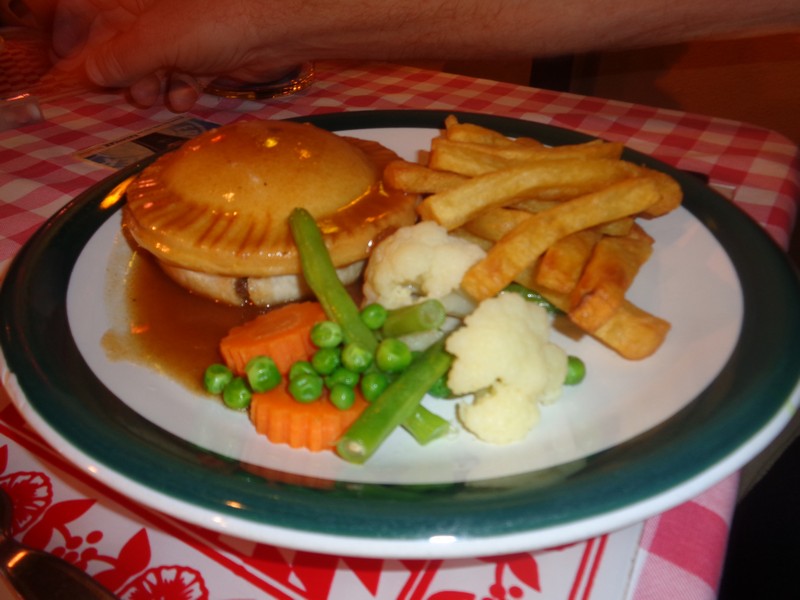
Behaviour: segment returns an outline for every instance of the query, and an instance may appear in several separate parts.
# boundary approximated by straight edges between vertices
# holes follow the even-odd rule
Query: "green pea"
[[[310,361],[295,361],[290,368],[288,375],[290,381],[300,375],[305,374],[317,374],[317,373]]]
[[[586,367],[584,362],[578,357],[570,355],[567,362],[567,371],[564,383],[566,385],[576,385],[582,382],[586,374]]]
[[[378,303],[372,303],[367,305],[361,310],[360,315],[361,319],[368,328],[374,331],[380,329],[385,323],[388,313],[387,309]]]
[[[331,321],[322,321],[315,324],[312,328],[310,334],[312,343],[319,348],[334,348],[342,343],[343,339],[343,331],[341,327],[338,323]]]
[[[246,409],[249,405],[252,399],[252,392],[243,377],[234,377],[224,388],[222,392],[223,403],[230,408],[238,410]]]
[[[323,387],[323,381],[322,377],[314,373],[300,374],[289,382],[288,389],[293,398],[299,402],[308,403],[315,401],[322,395]]]
[[[321,348],[312,355],[311,363],[318,374],[323,375],[327,375],[331,373],[341,364],[340,355],[340,350],[337,348]]]
[[[336,384],[330,389],[329,398],[332,404],[336,407],[342,410],[349,409],[353,404],[355,400],[355,392],[353,387],[343,384]]]
[[[343,367],[339,367],[325,378],[325,384],[328,389],[332,389],[334,385],[341,384],[351,387],[355,387],[358,383],[360,378],[359,374]]]
[[[222,364],[211,364],[206,370],[204,374],[204,386],[207,391],[213,394],[221,394],[224,388],[233,378],[233,373],[228,367]]]
[[[386,338],[380,342],[377,350],[375,359],[378,367],[383,371],[390,373],[397,373],[406,369],[412,363],[412,353],[408,346],[402,341],[396,338]]]
[[[427,392],[432,396],[438,398],[453,398],[453,393],[447,384],[447,373],[446,375],[441,376]]]
[[[366,400],[371,402],[379,396],[389,386],[389,379],[385,374],[378,371],[370,371],[361,378],[360,386],[362,394]]]
[[[254,392],[265,392],[270,390],[277,386],[281,381],[281,375],[275,362],[272,358],[265,356],[256,356],[246,363],[245,372],[248,382],[251,388]]]
[[[356,342],[352,342],[345,345],[342,350],[341,357],[343,366],[352,371],[358,373],[362,373],[367,370],[374,360],[371,352]]]

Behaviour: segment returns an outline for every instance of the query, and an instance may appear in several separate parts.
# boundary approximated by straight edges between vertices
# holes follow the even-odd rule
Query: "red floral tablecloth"
[[[635,526],[562,548],[499,557],[452,560],[393,560],[344,558],[255,544],[198,528],[146,508],[93,480],[87,473],[68,463],[29,429],[4,392],[0,396],[0,485],[10,491],[17,505],[14,535],[24,542],[56,552],[88,571],[122,598],[203,599],[286,598],[309,599],[337,598],[448,599],[587,599],[714,598],[739,481],[734,474],[688,502]],[[223,124],[247,114],[274,119],[348,110],[407,109],[457,110],[508,116],[569,128],[615,140],[681,168],[707,174],[712,184],[761,223],[780,245],[786,246],[795,217],[798,188],[797,147],[774,132],[736,122],[393,65],[321,63],[316,84],[298,96],[263,103],[204,97],[190,116]],[[108,168],[78,157],[89,148],[107,144],[170,121],[176,116],[160,108],[136,110],[116,94],[85,90],[64,96],[51,76],[39,89],[44,121],[0,133],[0,260],[7,262],[43,222],[77,194],[110,173]]]

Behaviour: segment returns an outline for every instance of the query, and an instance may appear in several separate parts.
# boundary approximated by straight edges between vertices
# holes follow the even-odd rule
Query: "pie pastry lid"
[[[301,267],[288,225],[288,216],[296,206],[304,206],[317,220],[337,268],[363,259],[382,232],[413,223],[415,197],[382,188],[381,174],[385,164],[398,157],[378,143],[345,138],[306,123],[255,120],[236,123],[208,131],[154,162],[128,187],[122,222],[136,242],[165,264],[188,270],[231,277],[261,277],[298,273]]]

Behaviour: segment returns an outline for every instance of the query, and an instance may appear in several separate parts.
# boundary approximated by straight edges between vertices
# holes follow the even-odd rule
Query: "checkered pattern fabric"
[[[429,109],[465,111],[507,116],[563,127],[614,140],[680,168],[707,174],[712,184],[764,226],[778,244],[786,247],[796,216],[800,176],[797,147],[777,133],[742,123],[608,100],[542,90],[395,65],[366,63],[322,63],[317,66],[317,80],[310,88],[293,97],[263,102],[243,101],[204,96],[191,114],[221,124],[249,115],[264,118],[285,118],[341,111],[392,109]],[[10,259],[40,225],[77,194],[110,173],[106,168],[76,158],[75,152],[124,137],[173,119],[174,115],[162,108],[135,109],[117,94],[85,90],[79,94],[43,94],[44,121],[0,134],[0,260]],[[628,595],[634,600],[657,598],[714,598],[736,491],[737,479],[734,475],[687,503],[646,521]],[[255,580],[252,561],[280,562],[282,554],[277,549],[229,546],[222,552],[203,549],[209,538],[181,527],[171,526],[158,534],[187,544],[217,561],[216,567]],[[41,65],[30,65],[32,70],[2,79],[0,90],[36,85],[49,75],[49,90],[58,90],[58,75],[40,73]],[[377,581],[366,582],[384,567],[350,562],[348,566],[371,591],[371,598],[400,596],[381,595]],[[23,426],[7,409],[1,423],[11,455],[21,441]],[[329,577],[326,590],[334,590],[332,571],[343,567],[337,560],[306,565]],[[289,593],[273,583],[259,588],[268,597],[315,597]],[[531,569],[536,563],[523,556],[507,568]],[[415,596],[406,585],[406,597],[429,597],[432,588],[418,588]],[[429,576],[427,568],[404,565],[416,577]],[[475,564],[471,568],[497,574],[497,565]],[[557,597],[575,598],[575,589]],[[36,444],[22,444],[35,455]]]

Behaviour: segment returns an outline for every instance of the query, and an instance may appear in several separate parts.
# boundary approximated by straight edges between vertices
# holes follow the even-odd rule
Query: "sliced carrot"
[[[294,362],[308,359],[315,350],[310,338],[310,331],[314,324],[327,318],[319,302],[304,302],[287,304],[269,311],[239,326],[232,328],[228,334],[220,343],[220,351],[227,366],[237,374],[243,374],[247,362],[255,356],[263,355],[271,357],[276,363],[280,372],[286,374]]]
[[[357,390],[354,405],[345,411],[336,407],[324,396],[318,400],[310,403],[302,403],[295,400],[290,394],[285,382],[268,392],[254,394],[250,407],[250,418],[257,432],[267,437],[272,443],[288,445],[293,448],[306,448],[313,452],[332,449],[341,435],[355,420],[368,404]]]
[[[368,404],[357,390],[355,404],[345,411],[337,408],[324,396],[313,403],[300,403],[290,395],[285,377],[282,383],[268,392],[254,394],[250,406],[250,418],[258,433],[266,436],[272,443],[288,445],[293,448],[306,448],[313,452],[332,449],[341,435],[363,411]],[[248,361],[258,355],[270,356],[275,361],[281,373],[286,375],[294,362],[310,358],[317,348],[311,343],[310,333],[313,325],[328,318],[318,302],[305,302],[286,305],[263,314],[244,324],[233,328],[220,343],[220,351],[227,366],[236,373],[242,374]]]

